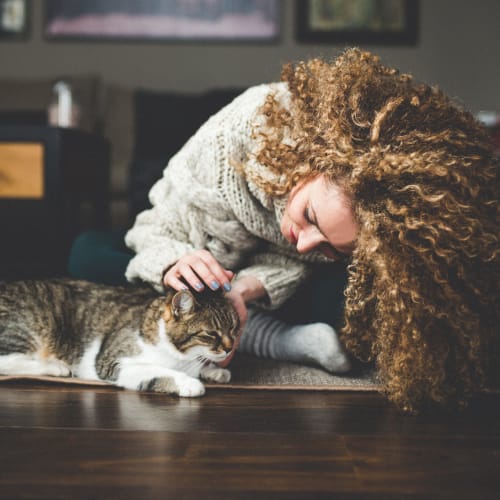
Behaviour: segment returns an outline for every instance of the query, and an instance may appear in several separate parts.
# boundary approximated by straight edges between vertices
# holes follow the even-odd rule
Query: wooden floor
[[[205,397],[198,399],[176,399],[156,394],[143,394],[110,388],[96,388],[55,385],[10,384],[0,387],[0,498],[90,499],[95,498],[145,499],[152,498],[206,500],[211,499],[385,499],[429,498],[477,499],[500,498],[500,395],[483,395],[463,414],[419,417],[402,416],[375,393],[209,390]]]

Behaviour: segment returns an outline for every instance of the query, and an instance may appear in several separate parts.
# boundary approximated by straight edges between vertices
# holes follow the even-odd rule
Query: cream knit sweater
[[[127,267],[126,276],[129,281],[141,280],[150,283],[159,291],[163,290],[162,277],[165,270],[185,254],[196,249],[207,248],[223,266],[242,275],[251,275],[260,280],[267,292],[270,301],[258,305],[273,308],[277,307],[290,297],[307,275],[312,262],[325,261],[320,255],[300,256],[280,233],[280,222],[286,202],[284,198],[273,199],[254,184],[235,171],[232,162],[243,162],[246,168],[268,176],[273,175],[251,156],[260,145],[251,136],[256,127],[263,126],[263,117],[256,112],[270,92],[275,92],[275,97],[287,107],[289,100],[288,90],[284,82],[250,88],[208,120],[169,162],[161,179],[154,185],[149,194],[152,208],[139,214],[132,228],[126,235],[125,242],[136,254]]]

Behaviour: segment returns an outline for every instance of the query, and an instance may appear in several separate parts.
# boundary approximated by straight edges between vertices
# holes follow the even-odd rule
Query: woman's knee
[[[125,246],[123,240],[124,232],[111,232],[87,231],[77,236],[74,241],[71,248],[68,263],[68,271],[71,277],[107,284],[126,284],[124,273],[132,254]]]

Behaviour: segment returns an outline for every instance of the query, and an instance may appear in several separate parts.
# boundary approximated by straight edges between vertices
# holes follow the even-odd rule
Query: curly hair
[[[263,179],[255,179],[268,193],[284,196],[299,180],[323,174],[343,188],[350,199],[359,227],[357,245],[350,262],[342,334],[346,346],[358,359],[375,362],[378,377],[388,397],[405,411],[418,411],[430,406],[463,406],[472,395],[484,386],[492,372],[499,335],[499,197],[498,166],[487,131],[467,112],[459,108],[437,88],[415,82],[411,76],[382,65],[378,57],[355,48],[348,49],[332,62],[317,59],[283,66],[282,77],[291,92],[291,104],[286,107],[271,95],[260,111],[265,114],[267,126],[259,131],[263,145],[256,157],[284,181],[278,185]]]

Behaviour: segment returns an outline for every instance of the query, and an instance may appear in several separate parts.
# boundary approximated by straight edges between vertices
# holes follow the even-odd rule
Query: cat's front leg
[[[148,391],[159,392],[176,395],[183,397],[198,397],[205,394],[205,387],[200,381],[191,377],[187,376],[182,380],[181,377],[174,378],[170,376],[162,376],[140,382],[138,389],[144,391]]]
[[[160,366],[141,363],[135,363],[122,359],[120,366],[120,372],[115,384],[126,389],[161,392],[174,395],[178,395],[182,397],[198,397],[205,394],[205,388],[201,381],[178,371]]]
[[[200,377],[204,380],[208,382],[223,383],[228,383],[231,379],[231,373],[229,370],[222,368],[211,362],[203,366],[200,371]]]

